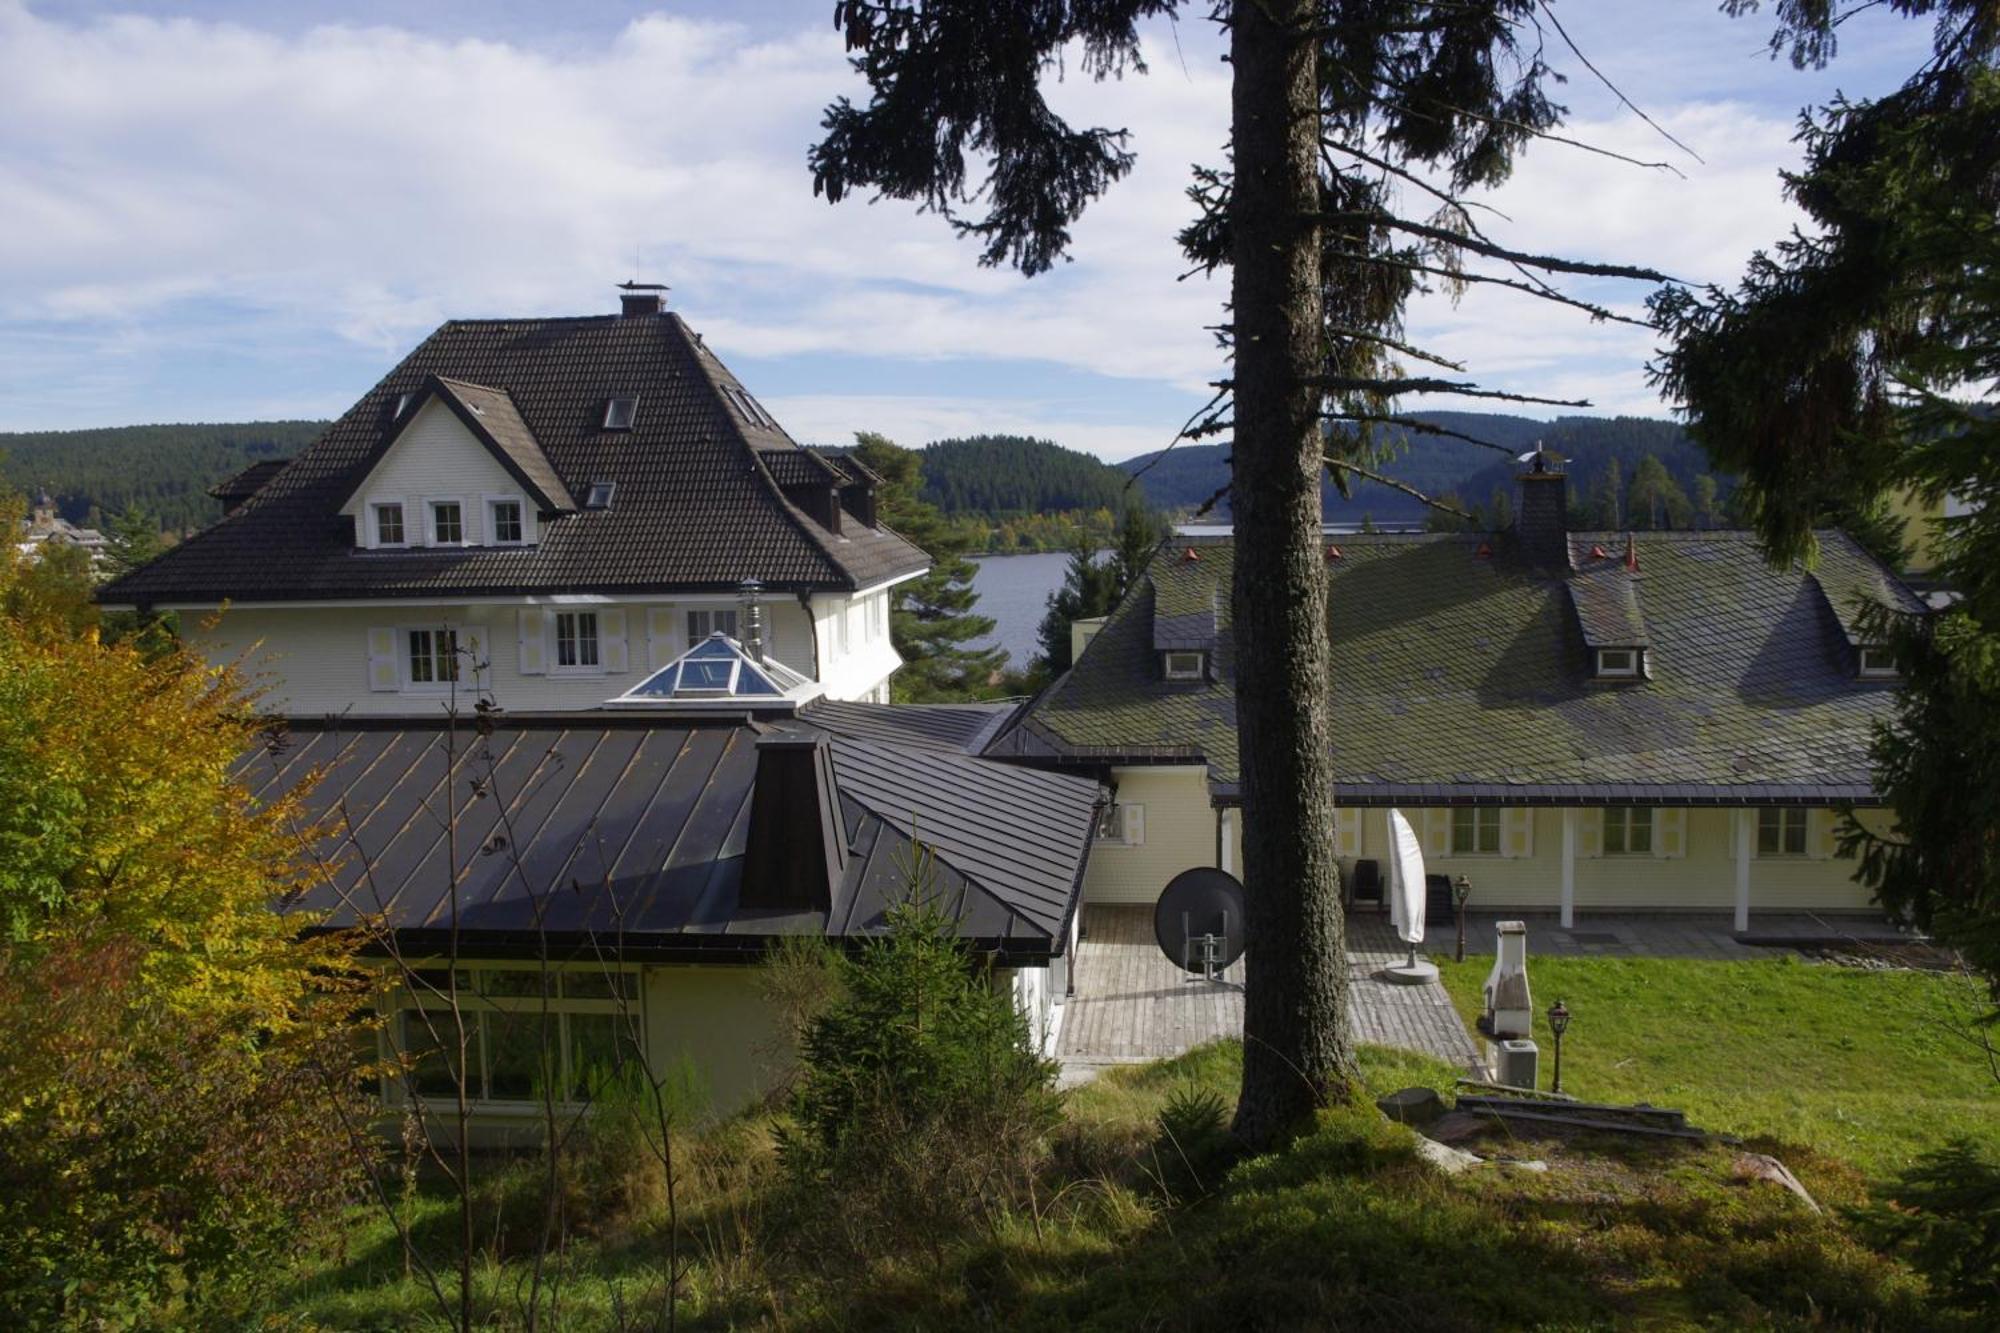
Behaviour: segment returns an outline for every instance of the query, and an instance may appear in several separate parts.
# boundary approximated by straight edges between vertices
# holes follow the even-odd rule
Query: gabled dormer
[[[1199,553],[1190,545],[1177,553],[1165,548],[1155,556],[1152,644],[1163,681],[1193,683],[1209,681],[1218,635],[1219,591],[1199,571]]]
[[[1622,555],[1614,555],[1600,541],[1570,555],[1574,568],[1564,583],[1587,655],[1586,674],[1591,680],[1609,684],[1630,684],[1652,678],[1651,643],[1641,604],[1641,570],[1635,541],[1628,535]]]
[[[339,512],[353,519],[356,547],[367,550],[534,546],[544,521],[576,510],[575,502],[505,390],[431,375],[419,388],[392,398],[377,446]]]

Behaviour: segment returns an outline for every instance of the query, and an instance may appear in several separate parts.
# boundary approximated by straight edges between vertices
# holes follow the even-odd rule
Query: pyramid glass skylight
[[[776,703],[788,701],[795,692],[811,683],[807,678],[773,660],[755,661],[738,641],[716,632],[621,696],[621,702],[715,702]]]

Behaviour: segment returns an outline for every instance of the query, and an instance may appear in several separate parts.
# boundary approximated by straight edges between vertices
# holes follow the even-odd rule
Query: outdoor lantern
[[[1562,1051],[1563,1036],[1572,1016],[1562,1000],[1558,999],[1547,1012],[1547,1018],[1554,1041],[1554,1055],[1553,1092],[1561,1093]]]
[[[1453,894],[1457,931],[1455,961],[1462,963],[1465,957],[1465,909],[1472,887],[1467,876],[1461,873],[1456,879],[1453,886]]]

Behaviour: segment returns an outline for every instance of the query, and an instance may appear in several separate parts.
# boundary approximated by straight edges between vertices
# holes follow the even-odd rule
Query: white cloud
[[[449,40],[383,28],[320,27],[287,37],[230,24],[125,17],[72,25],[0,0],[0,329],[58,327],[104,349],[171,340],[193,304],[242,313],[245,332],[328,330],[389,360],[444,317],[606,309],[608,281],[630,273],[636,249],[725,356],[1036,361],[1146,383],[1144,411],[1106,383],[1103,418],[1031,403],[897,396],[895,382],[863,386],[873,397],[788,396],[781,382],[759,381],[766,398],[814,415],[791,421],[798,434],[838,438],[856,426],[891,427],[912,440],[965,429],[1034,429],[1115,456],[1158,446],[1180,422],[1154,418],[1163,385],[1192,394],[1219,370],[1211,334],[1225,290],[1221,281],[1177,281],[1188,164],[1216,160],[1226,130],[1227,70],[1192,36],[1184,60],[1163,28],[1149,47],[1150,75],[1100,83],[1072,78],[1053,99],[1080,121],[1133,127],[1140,165],[1077,227],[1076,261],[1032,281],[976,267],[973,247],[904,203],[828,205],[812,196],[804,158],[826,101],[857,86],[829,26],[758,42],[730,24],[649,14],[604,43],[551,53],[496,41]],[[1500,234],[1529,248],[1647,262],[1692,278],[1726,280],[1787,221],[1770,173],[1790,156],[1789,123],[1727,103],[1652,109],[1710,160],[1684,180],[1541,144],[1494,202],[1517,220]],[[1529,301],[1476,293],[1458,308],[1424,302],[1411,327],[1502,387],[1591,397],[1604,408],[1659,411],[1637,373],[1652,338]],[[1651,157],[1662,149],[1646,128],[1625,120],[1576,126],[1577,137]]]

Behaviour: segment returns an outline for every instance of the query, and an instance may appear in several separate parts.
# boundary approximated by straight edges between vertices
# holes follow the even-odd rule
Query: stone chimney
[[[632,318],[662,314],[665,307],[665,294],[668,289],[664,284],[627,281],[619,285],[621,292],[621,317]]]
[[[1540,566],[1559,567],[1568,565],[1566,475],[1552,464],[1552,457],[1538,445],[1520,479],[1521,496],[1516,531],[1521,552],[1530,563]]]
[[[756,768],[739,903],[743,908],[779,911],[831,911],[834,894],[845,876],[847,855],[828,736],[819,732],[781,731],[763,736],[756,742]]]

